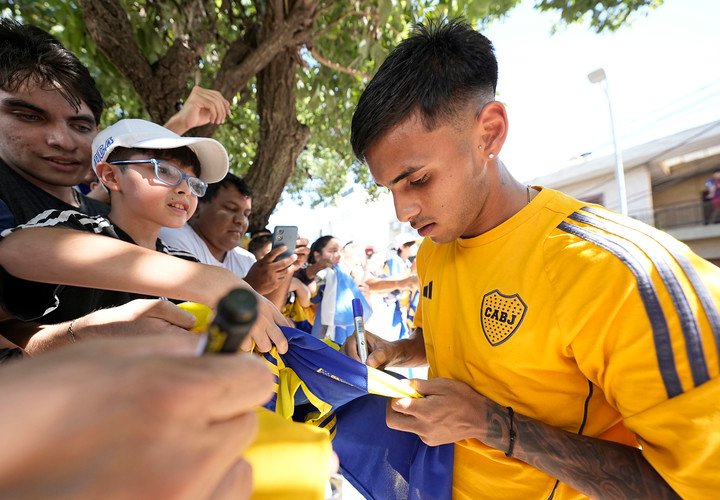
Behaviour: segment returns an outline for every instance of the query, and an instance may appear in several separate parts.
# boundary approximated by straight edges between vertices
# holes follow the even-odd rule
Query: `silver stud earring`
[[[488,156],[488,158],[492,160],[493,158],[494,160],[495,156],[493,153],[489,153]]]
[[[480,149],[478,150],[483,149],[481,148],[483,147],[481,143],[480,145],[478,145],[477,149]]]

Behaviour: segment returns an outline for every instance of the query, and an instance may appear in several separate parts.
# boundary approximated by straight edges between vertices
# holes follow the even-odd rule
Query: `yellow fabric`
[[[307,422],[311,424],[316,424],[325,420],[333,409],[332,405],[316,396],[294,370],[286,366],[274,346],[268,354],[275,360],[276,364],[262,357],[265,363],[277,378],[278,382],[274,388],[276,395],[275,412],[287,419],[291,419],[294,413],[295,396],[299,389],[317,410]],[[391,375],[371,367],[366,367],[368,374],[368,393],[394,398],[411,397],[416,399],[423,396],[409,386]],[[337,351],[340,347],[330,340],[324,342]]]
[[[682,253],[704,278],[717,310],[720,299],[720,270],[691,253],[687,247],[646,226],[652,237],[637,233],[631,238],[623,238],[567,218],[586,205],[551,189],[543,189],[531,203],[503,224],[478,237],[438,245],[425,238],[417,257],[422,294],[414,325],[423,329],[431,377],[446,377],[462,381],[487,397],[518,412],[566,430],[633,444],[636,433],[646,458],[681,496],[692,498],[715,497],[720,489],[720,443],[718,437],[718,347],[701,304],[681,267],[657,241]],[[453,496],[457,498],[549,498],[557,481],[540,471],[471,439],[456,444]],[[683,393],[669,399],[659,366],[652,325],[638,289],[638,282],[624,261],[593,243],[557,227],[563,222],[582,228],[628,249],[640,269],[650,277],[668,328],[672,358]],[[686,296],[692,315],[696,318],[703,349],[703,360],[689,359],[679,316],[668,289],[649,256],[651,250],[662,255]],[[694,388],[690,363],[705,363],[710,380]],[[594,206],[602,218],[632,227],[637,223]],[[574,498],[581,495],[560,483],[552,498]]]
[[[401,398],[405,397],[416,398],[424,397],[410,386],[395,377],[377,369],[368,366],[368,393],[394,398]]]
[[[254,442],[243,455],[253,466],[253,499],[284,500],[322,500],[329,480],[332,451],[329,434],[325,429],[292,422],[263,408],[259,408],[257,412],[259,424],[258,434]]]
[[[213,310],[209,307],[203,304],[194,302],[184,302],[177,305],[182,309],[194,315],[195,317],[195,322],[191,332],[202,333],[207,331],[214,316]]]
[[[282,309],[282,314],[294,322],[299,323],[306,321],[311,325],[314,323],[315,315],[315,306],[311,304],[311,306],[306,308],[301,305],[297,299],[295,301],[287,303]]]

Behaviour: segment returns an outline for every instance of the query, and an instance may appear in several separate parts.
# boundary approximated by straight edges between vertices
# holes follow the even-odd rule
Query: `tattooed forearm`
[[[676,494],[642,456],[640,450],[617,443],[571,433],[515,413],[513,427],[516,433],[513,457],[531,465],[577,490],[593,498],[679,498]],[[489,402],[486,417],[487,425],[485,443],[502,451],[507,451],[509,443],[509,414],[506,408]]]

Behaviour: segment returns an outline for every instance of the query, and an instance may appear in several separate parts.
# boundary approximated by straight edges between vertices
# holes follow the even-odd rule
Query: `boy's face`
[[[428,132],[419,118],[414,115],[380,137],[369,149],[366,156],[371,173],[378,184],[388,188],[392,194],[397,217],[401,221],[408,221],[421,235],[439,243],[449,242],[461,237],[472,237],[481,233],[481,213],[488,190],[487,168],[473,135],[472,120],[465,129],[449,124],[443,124]]]
[[[161,227],[182,227],[197,209],[198,199],[191,191],[185,179],[177,186],[168,186],[156,178],[153,165],[149,163],[126,164],[122,169],[116,165],[112,167],[118,172],[117,179],[117,194],[113,192],[111,205],[112,209],[111,216],[119,210],[124,211],[124,218],[131,217],[136,221],[147,221]],[[169,162],[188,175],[195,176],[191,165],[185,165],[173,160],[163,160]],[[137,160],[148,159],[148,155],[139,153],[131,156],[128,160]]]
[[[72,186],[81,182],[90,169],[91,143],[97,132],[96,124],[92,112],[83,101],[77,111],[56,90],[44,90],[31,80],[16,91],[10,92],[0,89],[0,158],[11,168],[23,177],[37,186],[50,191],[58,187]]]
[[[247,230],[249,225],[249,217],[252,207],[252,198],[242,195],[234,185],[229,184],[220,188],[211,201],[200,203],[197,216],[191,223],[192,227],[203,239],[213,253],[225,253],[238,246]]]

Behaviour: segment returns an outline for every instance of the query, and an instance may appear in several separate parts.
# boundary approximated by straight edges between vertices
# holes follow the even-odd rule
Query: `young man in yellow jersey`
[[[526,186],[514,179],[499,157],[509,129],[506,108],[495,100],[497,64],[490,41],[460,21],[439,21],[421,26],[392,52],[361,96],[352,123],[352,146],[359,159],[366,161],[376,182],[391,191],[399,220],[409,222],[425,239],[416,258],[422,294],[411,338],[390,343],[368,334],[371,366],[416,366],[428,363],[430,380],[413,382],[425,398],[392,400],[387,413],[388,426],[417,434],[428,444],[455,443],[453,498],[531,498],[622,497],[627,498],[708,497],[720,491],[720,376],[720,270],[692,253],[686,246],[654,228],[547,188]],[[353,339],[345,351],[356,353]]]

